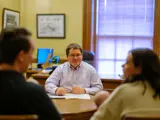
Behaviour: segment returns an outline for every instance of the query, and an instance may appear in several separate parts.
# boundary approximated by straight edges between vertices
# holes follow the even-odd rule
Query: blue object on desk
[[[51,54],[51,59],[50,57],[49,63],[53,62],[52,61],[52,59],[54,51],[52,48],[38,48],[37,53],[37,64],[41,64],[41,65],[45,63],[47,59],[49,54]]]
[[[60,59],[60,57],[58,56],[54,56],[52,59],[52,60],[55,64],[59,63]]]

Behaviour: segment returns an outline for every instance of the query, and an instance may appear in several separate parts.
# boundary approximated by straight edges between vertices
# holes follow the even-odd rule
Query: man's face
[[[22,72],[22,73],[27,71],[29,65],[32,64],[33,58],[33,53],[35,48],[32,40],[28,41],[30,42],[30,46],[31,46],[28,52],[26,53],[23,51],[22,50],[19,54],[19,58],[18,56],[19,60],[19,64],[20,72]]]
[[[68,57],[68,60],[73,67],[75,68],[80,65],[80,64],[82,60],[82,54],[80,50],[78,49],[70,49],[69,53],[67,57]]]

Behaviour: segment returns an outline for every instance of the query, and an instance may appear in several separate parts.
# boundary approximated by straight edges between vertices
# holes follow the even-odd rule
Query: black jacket
[[[54,105],[42,87],[33,83],[26,82],[25,79],[22,74],[19,73],[14,71],[0,71],[0,114],[36,114],[39,116],[39,120],[60,120],[61,118],[61,116],[56,109]]]

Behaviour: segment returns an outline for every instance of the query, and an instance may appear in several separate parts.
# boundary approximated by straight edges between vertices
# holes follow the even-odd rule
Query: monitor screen
[[[45,63],[47,59],[49,54],[51,54],[51,59],[50,57],[49,63],[53,62],[52,61],[53,54],[54,50],[51,48],[38,48],[37,53],[37,64],[44,64]]]

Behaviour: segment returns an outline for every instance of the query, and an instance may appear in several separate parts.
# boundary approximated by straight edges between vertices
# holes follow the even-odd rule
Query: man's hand
[[[56,90],[56,95],[61,96],[62,96],[69,92],[68,89],[62,87],[58,87]]]
[[[85,89],[77,86],[73,87],[72,88],[72,93],[75,94],[85,94],[86,93]]]

